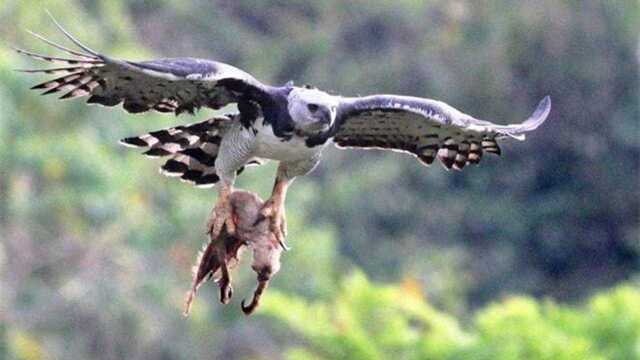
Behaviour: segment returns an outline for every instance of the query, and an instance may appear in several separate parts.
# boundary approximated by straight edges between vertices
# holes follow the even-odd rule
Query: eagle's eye
[[[308,104],[307,107],[310,112],[315,113],[317,110],[318,112],[319,106],[316,104]]]

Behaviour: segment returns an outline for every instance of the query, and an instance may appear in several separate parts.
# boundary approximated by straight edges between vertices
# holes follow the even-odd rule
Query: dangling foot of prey
[[[218,258],[223,259],[220,264],[220,269],[221,275],[219,280],[218,278],[218,286],[220,289],[220,302],[224,304],[228,304],[231,300],[231,296],[233,296],[233,289],[231,286],[231,275],[229,275],[229,269],[225,260],[227,251],[224,245],[224,240],[218,247]]]
[[[213,209],[207,228],[207,232],[211,239],[216,239],[221,233],[223,229],[226,225],[226,232],[231,235],[235,234],[235,224],[233,220],[233,211],[229,197],[233,190],[231,185],[223,184],[220,185],[219,196],[216,204]]]
[[[289,250],[285,243],[285,239],[287,234],[286,222],[284,204],[287,190],[290,180],[280,176],[277,176],[276,180],[271,198],[265,202],[256,221],[256,225],[260,222],[266,219],[270,219],[270,231],[275,235],[278,242],[284,250]]]
[[[252,301],[246,306],[244,298],[241,302],[241,309],[245,315],[251,315],[259,305],[263,293],[268,286],[270,280],[272,275],[273,275],[268,268],[258,273],[258,285],[254,293]]]

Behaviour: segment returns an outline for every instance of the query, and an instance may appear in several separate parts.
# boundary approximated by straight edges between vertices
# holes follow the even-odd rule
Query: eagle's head
[[[338,103],[338,98],[327,93],[314,88],[300,88],[296,87],[288,94],[288,111],[294,123],[295,132],[304,135],[316,135],[328,131],[335,122]]]

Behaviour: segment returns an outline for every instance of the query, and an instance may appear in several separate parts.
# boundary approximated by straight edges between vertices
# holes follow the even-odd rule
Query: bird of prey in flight
[[[314,169],[320,160],[322,151],[333,143],[340,148],[386,149],[415,156],[422,164],[431,165],[437,158],[446,169],[461,170],[469,164],[478,164],[485,153],[501,154],[497,140],[508,138],[524,139],[527,132],[534,130],[545,121],[550,112],[551,102],[548,96],[543,99],[530,117],[520,124],[500,125],[470,116],[443,102],[424,98],[394,95],[375,95],[360,97],[348,97],[333,95],[310,86],[298,87],[290,83],[283,86],[273,86],[262,83],[246,72],[225,63],[195,58],[170,58],[147,61],[131,61],[114,58],[97,52],[82,44],[53,20],[56,25],[78,49],[71,49],[55,43],[37,34],[32,34],[52,46],[66,53],[66,57],[54,57],[17,49],[21,54],[63,66],[46,69],[22,70],[27,72],[49,74],[57,77],[32,87],[47,94],[62,93],[61,100],[88,96],[87,103],[112,107],[121,104],[123,109],[131,113],[153,111],[178,114],[185,112],[192,114],[201,107],[217,109],[233,103],[237,104],[238,112],[190,124],[160,130],[121,140],[124,145],[148,148],[145,155],[168,158],[161,168],[163,174],[203,187],[219,184],[219,195],[209,227],[211,236],[217,236],[225,225],[231,234],[235,230],[229,199],[237,175],[248,165],[274,160],[279,162],[273,192],[261,210],[262,219],[271,219],[271,229],[282,244],[286,235],[284,204],[288,187],[296,177],[306,175]]]

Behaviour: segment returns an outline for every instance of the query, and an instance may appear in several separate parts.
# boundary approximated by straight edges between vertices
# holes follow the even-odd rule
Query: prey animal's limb
[[[244,314],[248,315],[252,314],[259,305],[260,300],[264,291],[268,286],[272,274],[259,273],[257,278],[258,280],[258,284],[256,289],[254,292],[252,300],[249,305],[245,305],[245,301],[244,298],[241,302],[241,308]]]
[[[217,249],[218,257],[223,260],[220,263],[221,277],[217,280],[220,292],[220,302],[223,304],[227,304],[229,303],[233,293],[233,290],[231,284],[231,276],[230,276],[226,257],[227,253],[226,247],[223,240],[218,245]]]
[[[246,315],[250,315],[259,305],[263,293],[268,286],[270,279],[280,270],[280,258],[283,248],[276,238],[274,233],[269,230],[263,234],[268,235],[259,238],[260,241],[254,241],[251,245],[253,249],[253,257],[252,268],[257,274],[258,284],[254,292],[252,301],[246,306],[243,299],[241,305],[242,310]],[[263,222],[258,225],[258,230],[261,225],[265,229],[267,225]]]
[[[216,240],[224,230],[229,236],[235,234],[236,226],[233,220],[233,210],[230,199],[230,196],[233,191],[233,187],[230,183],[223,181],[220,185],[218,200],[212,211],[211,217],[208,224],[208,233],[212,242]],[[233,291],[231,285],[231,281],[226,259],[227,251],[224,241],[218,241],[216,249],[220,263],[220,268],[221,276],[218,280],[218,284],[220,289],[220,302],[226,305],[230,301]]]
[[[235,236],[231,236],[225,231],[217,238],[211,238],[199,254],[196,264],[193,269],[193,280],[191,289],[185,302],[185,307],[184,314],[188,315],[193,301],[201,284],[210,278],[214,278],[220,287],[221,297],[221,301],[225,296],[229,299],[228,289],[223,292],[221,280],[224,276],[223,271],[223,264],[227,274],[237,264],[242,251],[246,244]],[[228,274],[226,278],[226,283],[230,286],[231,279]],[[231,197],[232,205],[234,198],[233,193]],[[260,205],[255,205],[258,210]],[[238,220],[234,215],[234,221]]]
[[[260,211],[264,206],[264,202],[255,194],[243,191],[234,191],[228,197],[232,210],[231,218],[237,228],[233,235],[229,234],[224,226],[218,238],[211,237],[206,247],[201,253],[194,271],[194,278],[191,290],[185,304],[185,315],[188,313],[198,288],[202,283],[211,277],[215,278],[220,288],[220,299],[222,303],[228,303],[232,295],[230,270],[238,263],[240,253],[246,247],[253,249],[253,257],[252,268],[258,275],[258,285],[254,293],[253,300],[247,306],[243,300],[242,306],[243,312],[247,315],[251,314],[258,306],[261,298],[272,276],[280,270],[280,256],[283,250],[271,228],[271,221],[265,218],[261,221],[257,221],[260,216]]]

